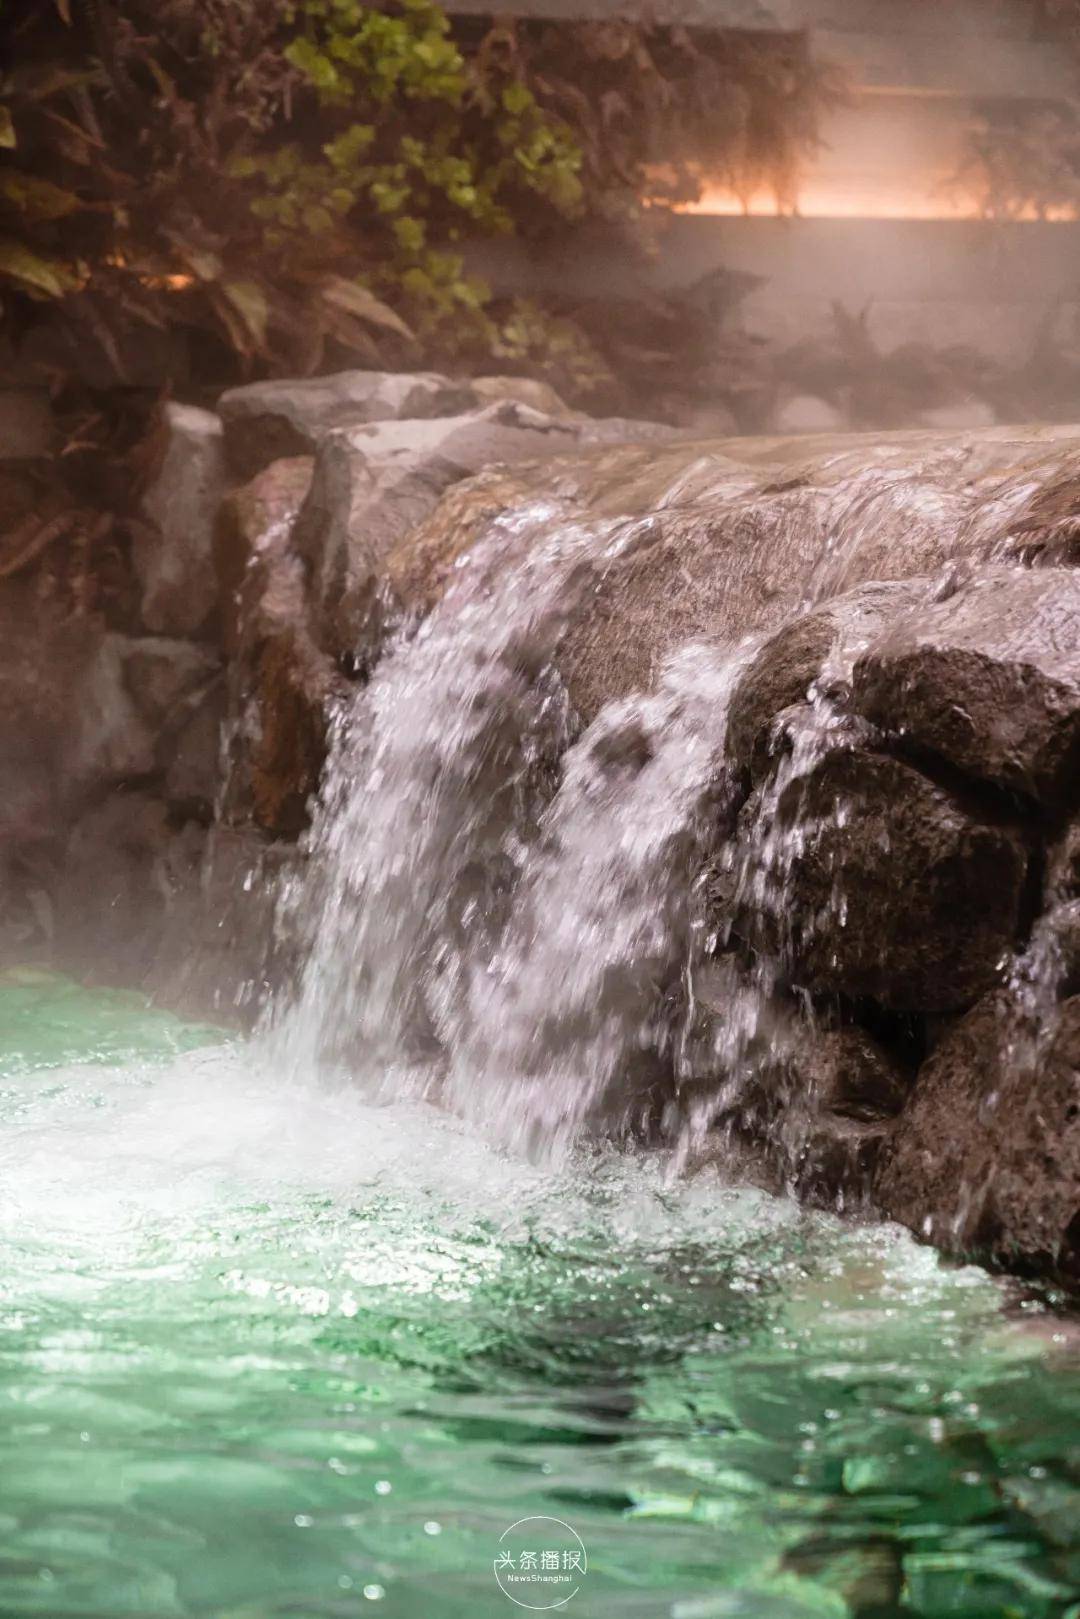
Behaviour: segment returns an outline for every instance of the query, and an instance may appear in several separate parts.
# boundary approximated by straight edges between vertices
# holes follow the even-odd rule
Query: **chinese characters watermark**
[[[587,1573],[588,1561],[585,1546],[575,1531],[563,1521],[544,1516],[535,1516],[519,1520],[502,1533],[493,1563],[495,1578],[504,1594],[519,1607],[539,1611],[563,1607],[576,1595]]]

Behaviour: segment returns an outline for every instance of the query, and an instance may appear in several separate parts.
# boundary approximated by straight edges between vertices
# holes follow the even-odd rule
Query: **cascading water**
[[[0,1477],[0,1612],[42,1619],[265,1618],[499,1619],[513,1610],[496,1575],[501,1552],[539,1567],[550,1542],[505,1539],[522,1521],[569,1525],[589,1557],[574,1611],[598,1619],[956,1619],[1075,1619],[1077,1340],[1054,1292],[1007,1289],[973,1266],[946,1264],[898,1227],[806,1211],[699,1164],[716,1129],[809,1035],[820,1012],[791,990],[791,883],[809,842],[833,829],[811,789],[819,762],[866,739],[847,703],[854,665],[891,591],[914,611],[957,578],[906,580],[989,551],[1025,495],[1022,480],[966,483],[954,456],[931,456],[940,480],[851,455],[815,489],[696,461],[642,514],[613,478],[590,508],[561,489],[493,523],[429,618],[389,649],[339,728],[303,875],[283,897],[283,926],[305,955],[298,988],[251,1044],[167,1020],[135,998],[88,991],[29,968],[0,975]],[[699,623],[652,668],[648,686],[574,717],[573,636],[610,587],[663,544],[664,521],[712,546],[717,511],[730,513],[736,540],[709,604],[715,639]],[[758,777],[731,758],[744,684],[782,627],[872,578],[909,546],[932,563],[836,612],[797,693],[775,716]],[[1005,987],[1035,1009],[1062,957],[1052,930],[1036,929]],[[680,1152],[614,1150],[595,1136],[643,1122],[682,1132]],[[699,559],[693,546],[665,576],[673,594]],[[752,943],[746,910],[766,920],[765,938]],[[746,579],[765,582],[742,614]],[[1068,893],[1055,867],[1047,894]]]
[[[568,523],[555,505],[543,505],[496,525],[439,611],[384,659],[355,714],[342,720],[323,805],[311,842],[312,872],[294,900],[308,951],[298,994],[275,1030],[278,1049],[293,1070],[348,1053],[387,1095],[408,1087],[428,1092],[439,1079],[425,1059],[461,1017],[476,961],[492,948],[505,907],[537,836],[537,805],[569,731],[565,697],[544,666],[561,624],[614,558],[633,548],[642,525],[624,521],[584,526]]]
[[[750,550],[732,560],[732,600],[752,569],[775,578],[788,610],[767,615],[772,630],[895,566],[905,547],[928,559],[939,577],[877,588],[868,608],[837,627],[802,711],[786,716],[787,748],[768,786],[736,820],[742,791],[724,757],[728,701],[763,635],[693,643],[669,657],[649,693],[617,699],[578,735],[559,671],[561,638],[588,610],[607,577],[655,541],[649,517],[589,517],[558,495],[501,519],[463,561],[446,597],[415,633],[402,635],[342,721],[310,844],[310,870],[288,902],[307,951],[298,993],[273,1011],[273,1047],[293,1069],[343,1062],[382,1095],[423,1094],[479,1120],[506,1144],[559,1156],[589,1120],[623,1129],[660,1116],[665,1085],[695,1078],[702,1042],[687,1041],[703,962],[731,944],[738,913],[748,906],[784,921],[786,870],[810,833],[799,784],[852,733],[843,700],[854,662],[897,595],[911,606],[951,588],[955,566],[990,554],[1032,486],[1023,476],[968,475],[957,452],[928,452],[918,470],[835,456],[820,488],[796,480],[762,490],[729,464],[693,463],[666,489],[657,509],[729,513]],[[711,1088],[687,1087],[681,1162],[694,1159],[713,1120],[747,1090],[763,1055],[772,1062],[813,1016],[807,1002],[790,1019],[782,988],[786,959],[781,926],[774,949],[756,954],[709,1030]],[[722,904],[706,893],[711,865],[724,871]],[[618,494],[604,488],[599,505],[618,508]]]

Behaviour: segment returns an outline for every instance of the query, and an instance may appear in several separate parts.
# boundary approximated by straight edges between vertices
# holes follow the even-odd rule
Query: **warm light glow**
[[[986,218],[980,197],[913,185],[907,187],[846,184],[830,177],[808,180],[799,188],[797,215],[804,218],[927,220],[970,220]],[[699,200],[676,205],[676,211],[695,215],[775,217],[781,212],[771,191],[763,189],[746,200],[721,187],[707,187]],[[1076,208],[1064,207],[1048,210],[1042,217],[1053,222],[1076,221],[1078,216]],[[1033,207],[1009,217],[1031,222],[1040,217]]]

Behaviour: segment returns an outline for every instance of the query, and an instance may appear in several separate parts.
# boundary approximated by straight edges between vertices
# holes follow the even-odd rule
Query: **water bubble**
[[[423,1524],[424,1533],[430,1536],[436,1536],[442,1533],[442,1525],[437,1521],[433,1520],[429,1520]]]
[[[385,1479],[381,1479],[376,1481],[374,1488],[377,1495],[385,1496],[391,1493],[393,1487],[390,1481]]]
[[[385,1588],[381,1585],[377,1583],[369,1583],[363,1587],[363,1596],[370,1601],[377,1601],[382,1599],[385,1595]]]

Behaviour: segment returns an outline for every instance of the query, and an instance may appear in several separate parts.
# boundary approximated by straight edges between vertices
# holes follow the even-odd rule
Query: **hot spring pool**
[[[484,1618],[555,1607],[588,1619],[922,1615],[979,1618],[1080,1615],[1080,1358],[1069,1322],[975,1269],[948,1266],[893,1227],[845,1225],[707,1175],[671,1184],[660,1161],[596,1153],[554,1175],[492,1152],[474,1130],[420,1106],[374,1108],[353,1091],[286,1085],[251,1048],[149,1011],[134,997],[90,993],[40,973],[0,978],[0,1615],[113,1616]]]

